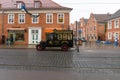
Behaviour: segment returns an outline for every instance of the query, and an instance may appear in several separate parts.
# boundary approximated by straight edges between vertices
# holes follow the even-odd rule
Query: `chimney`
[[[2,8],[2,4],[0,4],[0,10]]]

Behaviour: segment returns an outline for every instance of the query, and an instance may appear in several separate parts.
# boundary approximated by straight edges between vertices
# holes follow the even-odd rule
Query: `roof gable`
[[[104,23],[106,19],[110,18],[111,15],[109,14],[93,14],[94,17],[98,23]]]
[[[114,19],[120,17],[120,9],[113,14],[111,16],[109,19]]]

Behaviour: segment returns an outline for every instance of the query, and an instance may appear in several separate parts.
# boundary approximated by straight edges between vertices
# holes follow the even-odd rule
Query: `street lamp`
[[[78,24],[76,20],[76,44],[77,52],[79,52],[79,48],[78,41]]]

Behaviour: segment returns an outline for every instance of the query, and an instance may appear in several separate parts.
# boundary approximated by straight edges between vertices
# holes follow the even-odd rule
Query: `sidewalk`
[[[10,49],[8,48],[13,49],[28,49],[35,48],[36,45],[0,45],[0,49],[7,49],[5,48]]]
[[[92,45],[87,44],[87,45],[84,43],[78,47],[81,49],[120,49],[120,46],[116,47],[115,47],[112,45],[98,44],[90,44]],[[0,45],[0,49],[35,49],[36,47],[35,46],[37,45]],[[73,50],[77,47],[73,46],[75,47],[71,48]],[[49,48],[48,47],[48,49],[49,49]],[[50,49],[51,49],[51,48],[50,47]],[[58,48],[57,47],[57,49],[58,49]]]
[[[84,49],[120,49],[120,46],[115,47],[113,44],[101,44],[97,43],[99,44],[95,43],[89,44],[82,43],[81,47],[80,45],[79,48]]]

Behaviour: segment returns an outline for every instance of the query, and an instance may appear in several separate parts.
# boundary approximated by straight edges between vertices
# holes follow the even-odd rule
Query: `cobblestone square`
[[[62,73],[70,72],[71,74],[75,74],[74,77],[75,75],[77,79],[75,80],[115,80],[119,80],[120,70],[120,54],[119,52],[120,50],[112,49],[114,50],[107,50],[101,49],[103,50],[91,49],[82,49],[81,47],[80,52],[78,52],[74,50],[69,50],[68,52],[64,52],[57,50],[59,51],[37,51],[34,49],[0,49],[0,69],[5,70],[18,70],[23,71],[21,70],[34,71],[40,71],[47,72],[45,71],[52,72],[50,71],[57,72],[64,72]],[[74,79],[69,79],[72,80]],[[87,77],[89,78],[86,78]]]

